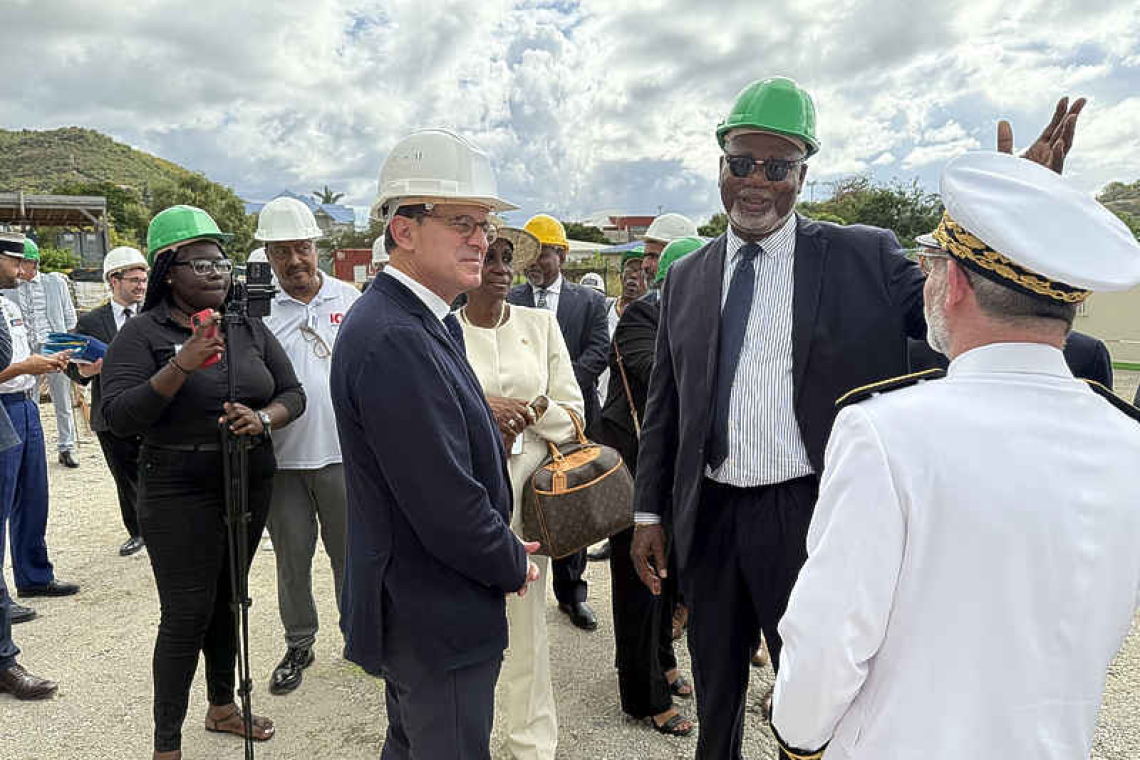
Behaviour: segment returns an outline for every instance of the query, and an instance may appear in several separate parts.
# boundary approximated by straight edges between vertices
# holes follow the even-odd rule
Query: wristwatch
[[[267,438],[271,438],[271,418],[268,412],[264,410],[260,410],[256,413],[263,426],[263,436]]]

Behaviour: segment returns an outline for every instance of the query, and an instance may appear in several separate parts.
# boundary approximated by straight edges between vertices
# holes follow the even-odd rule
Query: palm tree
[[[312,193],[318,200],[320,204],[335,204],[340,198],[344,197],[344,193],[337,193],[332,191],[326,183],[322,191],[312,191]]]

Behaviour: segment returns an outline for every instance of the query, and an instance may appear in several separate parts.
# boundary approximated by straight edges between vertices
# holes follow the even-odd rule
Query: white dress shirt
[[[968,351],[951,362],[947,378],[885,393],[840,410],[828,444],[820,494],[808,534],[808,554],[779,627],[784,647],[775,688],[773,726],[790,746],[811,751],[828,742],[826,760],[1005,758],[1064,760],[1089,757],[1108,666],[1127,632],[1140,599],[1140,523],[1135,474],[1140,458],[1140,425],[1073,378],[1060,351],[1044,344],[998,343]]]
[[[557,314],[558,301],[563,281],[564,280],[560,272],[554,282],[548,287],[544,289],[537,288],[531,285],[535,306],[537,309],[539,298],[539,290],[545,290],[546,294],[546,309]]]
[[[813,473],[795,416],[792,340],[796,215],[792,214],[781,227],[759,242],[762,252],[753,260],[756,270],[751,311],[730,397],[727,458],[717,469],[707,468],[706,473],[712,480],[738,487],[750,487],[784,482]],[[744,242],[728,227],[720,305],[723,309]]]
[[[7,321],[12,342],[12,352],[11,365],[28,359],[31,353],[28,330],[19,307],[12,301],[0,294],[0,311],[3,317]],[[36,383],[36,378],[32,375],[24,374],[12,378],[5,382],[0,384],[0,394],[26,392],[32,389]]]
[[[333,277],[320,274],[321,284],[316,295],[307,304],[290,296],[282,290],[274,296],[271,312],[263,321],[285,350],[304,389],[307,401],[304,415],[273,434],[274,447],[279,470],[313,470],[341,462],[342,458],[329,384],[332,351],[342,322],[350,307],[361,296],[356,288]]]
[[[132,318],[138,315],[141,304],[137,303],[128,305],[123,305],[113,299],[111,302],[113,315],[117,330],[121,330],[125,322],[128,318],[125,314],[126,310],[130,309]]]
[[[389,264],[381,274],[387,275],[393,278],[410,289],[441,322],[450,312],[450,304],[428,288],[397,268],[394,264]]]

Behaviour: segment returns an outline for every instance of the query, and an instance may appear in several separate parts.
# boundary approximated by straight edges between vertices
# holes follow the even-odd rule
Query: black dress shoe
[[[46,699],[54,695],[58,687],[56,683],[35,676],[29,673],[17,663],[10,667],[0,671],[0,693],[12,693],[17,699],[26,700]]]
[[[71,451],[60,451],[58,457],[59,463],[69,468],[78,468],[79,464]]]
[[[607,540],[599,549],[587,553],[587,559],[592,562],[605,561],[610,559],[612,552],[612,548],[610,542]]]
[[[575,626],[586,631],[592,631],[596,629],[598,624],[595,613],[586,602],[578,602],[574,603],[559,603],[559,610],[568,615]]]
[[[17,596],[22,598],[29,597],[58,597],[74,595],[79,592],[80,588],[77,584],[64,582],[53,579],[48,585],[29,587],[17,590]]]
[[[300,648],[289,647],[284,657],[272,673],[269,691],[273,694],[279,695],[291,692],[299,686],[303,677],[303,670],[313,663],[315,658],[310,647]]]
[[[10,609],[10,623],[14,625],[27,622],[33,620],[37,614],[34,609],[19,604],[11,600]]]
[[[119,555],[124,557],[133,555],[141,550],[145,545],[145,541],[139,536],[132,537],[119,548]]]

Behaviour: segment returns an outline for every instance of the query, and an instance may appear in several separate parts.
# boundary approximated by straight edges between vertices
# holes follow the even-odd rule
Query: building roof
[[[71,227],[99,227],[106,222],[106,198],[98,196],[30,195],[20,192],[0,193],[0,223]]]

